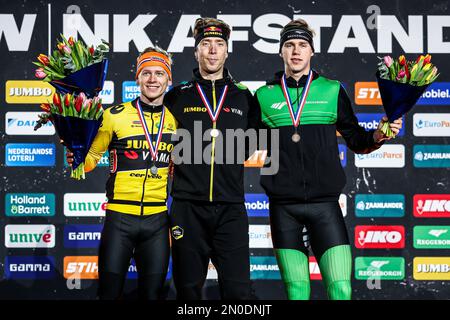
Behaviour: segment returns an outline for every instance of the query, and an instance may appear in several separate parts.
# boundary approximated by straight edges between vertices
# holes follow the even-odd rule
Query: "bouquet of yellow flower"
[[[437,67],[431,63],[431,55],[420,55],[415,61],[408,61],[403,54],[397,59],[393,59],[389,56],[383,57],[378,65],[378,70],[376,75],[380,93],[384,108],[389,121],[384,123],[381,129],[384,134],[389,137],[394,137],[395,135],[391,130],[388,122],[392,122],[407,113],[412,108],[428,86],[439,76]]]
[[[41,109],[45,112],[39,116],[35,131],[49,120],[54,124],[56,132],[65,145],[74,155],[74,161],[72,165],[71,177],[78,180],[85,178],[84,167],[84,160],[101,123],[101,118],[103,111],[101,100],[98,95],[102,88],[106,77],[108,62],[104,55],[110,50],[108,44],[104,42],[95,48],[86,46],[81,40],[75,41],[71,36],[68,40],[61,34],[62,41],[57,44],[57,50],[54,50],[51,56],[40,54],[37,62],[32,62],[39,67],[36,71],[36,77],[49,83],[57,89],[51,102],[41,104]]]

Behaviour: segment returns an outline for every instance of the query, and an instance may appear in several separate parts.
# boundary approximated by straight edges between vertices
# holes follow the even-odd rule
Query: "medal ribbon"
[[[226,97],[228,89],[228,85],[225,85],[220,97],[218,106],[217,107],[214,111],[202,88],[198,83],[196,83],[196,87],[201,98],[203,103],[204,104],[213,123],[217,121]]]
[[[165,109],[164,105],[163,105],[161,113],[161,117],[157,134],[157,138],[155,146],[153,146],[151,136],[148,130],[145,118],[140,104],[140,100],[138,99],[136,104],[138,112],[139,119],[144,130],[145,137],[149,145],[150,153],[151,151],[152,160],[155,161],[158,153],[158,148],[161,141],[164,123],[165,117]]]
[[[313,77],[312,69],[311,71],[310,69],[307,80],[302,92],[301,97],[298,102],[298,107],[295,113],[292,105],[292,101],[289,94],[288,87],[286,81],[286,77],[284,73],[281,80],[281,85],[282,89],[288,108],[292,122],[295,127],[298,127],[300,120],[300,116],[306,102],[307,97]]]

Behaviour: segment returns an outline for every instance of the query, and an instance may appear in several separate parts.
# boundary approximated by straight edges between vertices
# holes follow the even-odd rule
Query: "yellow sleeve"
[[[103,114],[103,118],[99,130],[96,135],[87,155],[85,161],[85,172],[89,172],[93,170],[103,155],[108,149],[108,147],[112,139],[114,130],[113,123],[111,118],[111,114],[109,110],[105,110]]]

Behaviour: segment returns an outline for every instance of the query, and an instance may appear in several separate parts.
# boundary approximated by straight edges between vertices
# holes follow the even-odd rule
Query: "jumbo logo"
[[[364,249],[385,248],[405,248],[405,231],[403,226],[371,226],[367,225],[365,226],[355,226],[355,235],[354,242],[356,248]]]
[[[98,256],[65,256],[64,259],[64,278],[69,279],[98,279]]]
[[[379,91],[377,82],[355,82],[355,103],[359,105],[382,105],[381,97]]]
[[[415,217],[428,218],[450,218],[450,194],[416,194],[413,198],[413,213]]]
[[[22,80],[24,81],[8,80],[5,87],[6,88],[5,97],[7,103],[14,104],[34,104],[47,103],[51,98],[55,91],[55,89],[49,84],[45,82],[37,80]]]
[[[416,280],[450,280],[450,257],[415,257],[413,261],[413,278]]]

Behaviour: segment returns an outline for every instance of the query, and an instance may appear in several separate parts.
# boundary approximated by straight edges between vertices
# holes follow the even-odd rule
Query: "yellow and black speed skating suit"
[[[110,159],[110,175],[106,185],[106,194],[108,199],[105,222],[102,234],[99,253],[99,298],[104,299],[115,299],[120,297],[131,258],[135,259],[138,272],[138,288],[140,298],[149,299],[162,298],[162,291],[167,271],[170,251],[169,245],[168,220],[166,203],[167,195],[167,182],[170,153],[173,148],[170,135],[176,131],[176,121],[170,112],[166,107],[162,138],[158,150],[157,159],[153,163],[150,150],[141,125],[136,107],[137,99],[104,110],[102,123],[85,160],[85,172],[90,171],[95,167],[105,151],[109,149]],[[163,106],[149,106],[140,101],[152,141],[156,141]],[[150,169],[154,164],[158,169],[157,174],[151,174]]]

